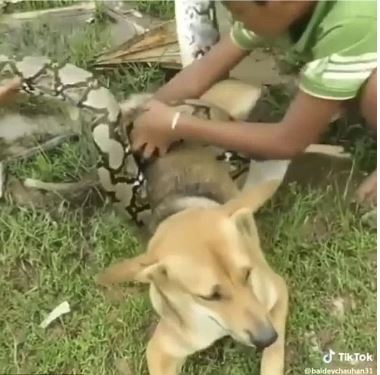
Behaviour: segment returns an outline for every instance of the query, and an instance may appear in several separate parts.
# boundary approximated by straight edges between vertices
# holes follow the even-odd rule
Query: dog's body
[[[146,349],[150,375],[177,375],[186,357],[213,344],[217,340],[228,335],[247,345],[254,345],[264,349],[261,365],[261,375],[282,375],[284,371],[284,344],[288,297],[285,282],[270,267],[263,255],[253,215],[273,194],[279,185],[278,181],[267,182],[241,194],[223,164],[215,159],[215,148],[198,145],[180,144],[168,154],[149,165],[144,173],[147,179],[147,192],[155,221],[155,229],[146,253],[110,267],[97,279],[102,285],[134,280],[150,284],[150,297],[154,308],[161,319]],[[234,118],[245,119],[258,97],[256,88],[233,81],[226,81],[211,89],[203,98],[203,103],[187,103],[187,109],[196,109],[205,106],[219,119],[228,119],[227,113]],[[212,106],[218,104],[224,108],[226,112]],[[226,95],[227,88],[234,90]]]

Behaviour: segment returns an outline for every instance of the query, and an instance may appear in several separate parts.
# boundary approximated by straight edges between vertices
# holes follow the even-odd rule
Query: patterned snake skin
[[[28,95],[37,96],[60,100],[82,109],[90,116],[92,136],[99,154],[97,169],[100,182],[105,192],[111,199],[115,207],[123,212],[138,224],[142,224],[141,216],[149,211],[149,203],[146,197],[145,179],[138,161],[131,151],[129,137],[132,124],[126,126],[121,124],[121,108],[112,93],[106,88],[101,86],[91,73],[68,63],[59,65],[46,57],[29,56],[18,59],[0,55],[0,82],[5,79],[17,76],[22,79],[22,91]],[[179,36],[182,51],[190,52],[191,59],[198,58],[205,54],[218,37],[215,21],[215,11],[213,3],[208,1],[180,1],[175,3],[178,11],[177,3],[182,3],[180,13],[176,12],[176,17],[187,15],[183,21],[190,22],[180,27],[188,27],[188,31],[194,35],[184,44],[183,34]],[[218,159],[227,161],[231,168],[231,174],[233,178],[237,177],[247,169],[248,161],[233,153],[223,152]],[[193,114],[207,118],[213,118],[213,111],[211,107],[200,102],[192,101],[190,105]],[[214,37],[205,42],[200,31],[205,29],[205,23],[214,27]],[[189,63],[189,57],[183,64]],[[189,33],[184,36],[189,38]]]
[[[25,57],[18,60],[4,56],[0,56],[0,79],[17,76],[22,79],[22,92],[34,96],[43,96],[48,98],[61,100],[84,110],[90,115],[92,124],[91,129],[94,142],[99,152],[98,170],[100,181],[105,191],[112,199],[116,206],[121,206],[128,212],[131,217],[136,218],[135,212],[139,210],[143,204],[137,200],[137,193],[143,179],[129,150],[127,142],[123,142],[118,131],[118,127],[121,117],[121,111],[118,103],[109,90],[101,86],[90,72],[86,71],[71,64],[58,65],[46,57]]]
[[[182,66],[186,66],[195,60],[200,58],[206,54],[210,49],[220,38],[217,19],[215,1],[203,0],[177,0],[175,3],[175,11],[177,30],[177,37],[180,49]]]

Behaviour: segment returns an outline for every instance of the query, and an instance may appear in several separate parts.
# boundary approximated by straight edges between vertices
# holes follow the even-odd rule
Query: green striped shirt
[[[363,84],[377,66],[377,5],[376,0],[359,0],[355,1],[341,0],[324,1],[320,0],[314,9],[313,14],[307,26],[300,39],[292,47],[293,51],[299,56],[306,58],[306,62],[301,72],[300,83],[300,89],[313,96],[327,99],[344,100],[356,97]],[[258,39],[253,32],[245,29],[240,22],[234,22],[231,32],[231,37],[235,44],[246,50],[253,50]]]

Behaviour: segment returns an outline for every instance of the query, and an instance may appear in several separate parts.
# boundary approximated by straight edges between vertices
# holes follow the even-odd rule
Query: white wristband
[[[175,130],[176,127],[181,114],[180,112],[176,112],[173,117],[171,125],[171,129],[174,130]]]

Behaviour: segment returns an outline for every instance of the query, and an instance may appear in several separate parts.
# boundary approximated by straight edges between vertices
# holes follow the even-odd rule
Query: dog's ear
[[[242,192],[234,199],[226,203],[222,208],[233,222],[249,248],[255,247],[256,248],[260,248],[260,239],[253,214],[269,200],[275,193],[281,182],[280,180],[272,180],[254,186]]]
[[[235,224],[240,233],[249,237],[250,238],[252,238],[258,235],[256,226],[254,221],[253,218],[252,211],[247,208],[242,208],[238,209],[230,215],[231,220],[234,221]]]
[[[158,262],[153,256],[147,253],[112,265],[96,277],[96,282],[101,285],[119,284],[119,283],[135,281],[143,283],[149,283],[155,278],[166,275],[166,268]]]
[[[236,198],[232,199],[222,206],[223,211],[229,216],[232,216],[238,212],[243,209],[250,211],[251,214],[254,213],[262,207],[274,194],[277,190],[281,183],[281,180],[271,180],[247,189],[239,194]]]
[[[258,86],[254,86],[236,79],[227,79],[217,83],[202,95],[200,99],[210,103],[225,110],[234,119],[243,121],[247,119],[249,115],[252,111],[261,95],[261,88]]]
[[[256,248],[260,248],[260,238],[252,212],[247,207],[238,209],[230,215],[230,218],[233,222],[238,230],[241,237],[245,242],[248,249]],[[250,249],[250,255],[252,252]]]

